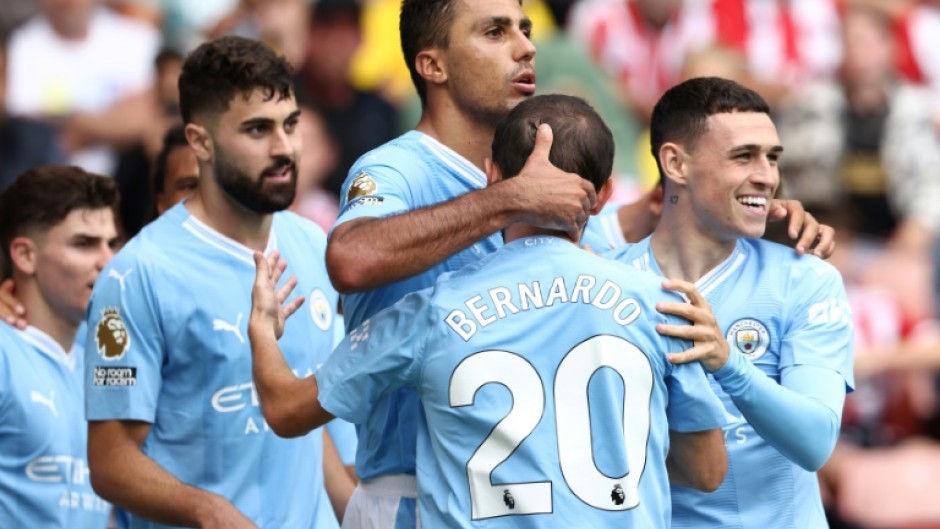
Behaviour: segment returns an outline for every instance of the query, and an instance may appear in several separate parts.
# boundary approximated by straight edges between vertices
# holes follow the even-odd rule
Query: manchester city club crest
[[[309,305],[312,319],[318,328],[325,331],[329,329],[332,322],[333,316],[332,308],[328,300],[322,290],[318,289],[314,289],[309,296]]]
[[[727,342],[736,348],[747,358],[752,361],[756,360],[766,353],[769,346],[769,334],[766,327],[760,322],[754,319],[749,318],[745,318],[736,321],[728,330],[726,334],[726,338]]]

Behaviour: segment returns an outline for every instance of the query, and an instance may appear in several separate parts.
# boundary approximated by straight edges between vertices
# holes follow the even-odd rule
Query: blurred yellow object
[[[350,70],[350,81],[359,90],[376,90],[382,92],[391,102],[398,103],[412,97],[415,93],[408,70],[401,51],[398,26],[401,0],[368,0],[364,5],[362,17],[363,41],[353,60]],[[524,0],[523,9],[533,22],[533,40],[550,35],[556,27],[549,10],[542,0]]]

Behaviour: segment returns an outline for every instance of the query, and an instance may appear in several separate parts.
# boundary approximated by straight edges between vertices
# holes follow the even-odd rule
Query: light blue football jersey
[[[798,256],[792,248],[763,240],[739,239],[734,251],[725,261],[696,282],[696,287],[709,303],[731,346],[777,383],[784,369],[801,364],[835,370],[843,377],[849,390],[853,387],[851,314],[840,274],[833,266],[813,256]],[[673,487],[673,528],[686,528],[811,529],[828,527],[822,507],[816,474],[805,470],[789,460],[757,434],[713,377],[709,376],[712,389],[722,399],[729,421],[724,430],[729,459],[728,474],[718,491],[708,494],[680,487]],[[662,276],[647,240],[606,255]],[[815,432],[806,431],[793,434],[812,437]]]
[[[82,358],[73,352],[67,355],[60,345],[45,333],[33,327],[20,331],[0,323],[0,528],[40,527],[46,529],[104,529],[112,507],[93,492],[90,482],[87,461],[87,429],[83,413]]]
[[[708,388],[704,372],[698,364],[673,366],[664,354],[686,349],[689,344],[657,334],[655,325],[668,319],[654,309],[655,302],[675,297],[661,289],[659,278],[601,258],[556,237],[531,237],[512,242],[474,264],[440,278],[434,287],[412,294],[352,331],[317,375],[322,407],[354,423],[369,418],[375,403],[401,385],[417,391],[425,420],[419,422],[418,447],[419,506],[424,527],[668,527],[670,504],[665,459],[669,449],[669,430],[699,431],[722,427],[725,418],[719,401]]]
[[[362,217],[385,217],[441,203],[486,186],[485,174],[460,155],[432,138],[418,131],[411,131],[362,156],[351,169],[342,190],[342,209],[336,225]],[[403,388],[377,402],[371,414],[359,427],[359,446],[356,461],[357,472],[363,480],[390,474],[414,474],[418,409],[417,397],[411,389]],[[493,234],[422,273],[379,288],[342,296],[342,303],[347,329],[354,329],[375,313],[393,304],[407,294],[431,286],[441,273],[457,270],[495,250],[502,244],[501,235]]]
[[[251,356],[247,333],[255,268],[251,250],[215,231],[189,214],[184,205],[178,205],[153,222],[121,250],[99,277],[90,302],[86,348],[86,415],[89,420],[134,420],[152,423],[152,429],[143,446],[144,453],[182,481],[226,497],[261,528],[301,529],[338,527],[323,486],[321,429],[297,439],[280,439],[265,424],[252,383]],[[275,214],[268,250],[278,249],[289,264],[288,274],[298,276],[296,292],[307,297],[306,304],[287,323],[280,344],[286,360],[298,376],[310,376],[332,351],[337,297],[328,280],[324,263],[325,234],[311,223],[287,212]],[[156,528],[165,526],[133,517],[130,528]]]
[[[601,253],[621,247],[627,244],[619,221],[618,212],[622,204],[608,202],[597,215],[590,216],[582,234],[581,245],[590,247],[591,250],[597,253]]]

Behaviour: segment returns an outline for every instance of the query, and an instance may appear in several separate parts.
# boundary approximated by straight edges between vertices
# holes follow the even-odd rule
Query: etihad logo
[[[130,345],[130,336],[126,328],[117,308],[107,308],[102,311],[102,318],[97,322],[95,335],[97,352],[107,361],[114,361],[123,358]]]
[[[346,202],[349,203],[359,197],[370,195],[376,192],[378,188],[376,183],[372,177],[364,171],[357,174],[351,183],[347,193]]]
[[[233,324],[217,318],[213,320],[213,330],[218,331],[229,332],[235,335],[241,343],[245,344],[245,340],[240,330],[240,324],[243,317],[243,313],[239,313],[236,322]]]

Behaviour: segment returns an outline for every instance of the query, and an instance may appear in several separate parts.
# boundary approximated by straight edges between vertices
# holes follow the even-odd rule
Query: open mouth
[[[531,94],[535,92],[536,84],[536,75],[534,71],[530,70],[526,70],[515,77],[512,81],[513,86],[518,90],[526,94]]]
[[[758,196],[741,196],[736,198],[738,202],[746,207],[756,209],[754,210],[767,211],[768,201],[767,197]]]
[[[291,178],[292,169],[293,165],[286,165],[277,169],[264,172],[263,175],[266,179],[280,180],[289,179]]]

